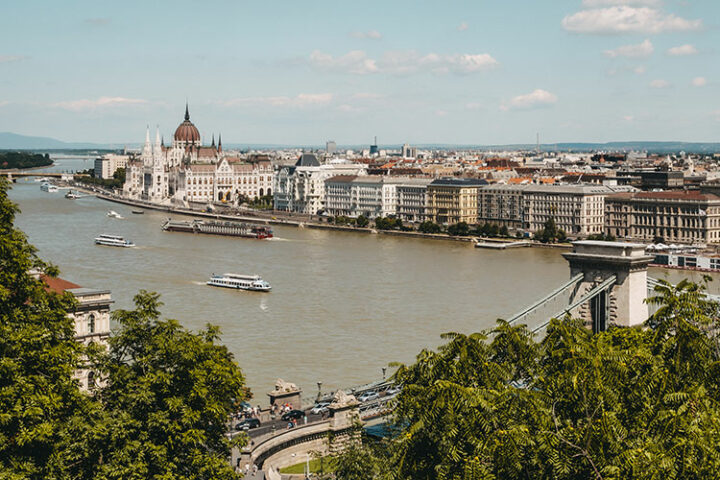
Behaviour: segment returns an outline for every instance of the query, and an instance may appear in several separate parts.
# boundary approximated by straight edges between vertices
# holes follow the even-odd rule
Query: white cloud
[[[707,85],[707,81],[705,77],[697,77],[692,80],[692,85],[696,87],[703,87]]]
[[[0,107],[1,107],[5,106],[9,104],[9,101],[8,101],[2,100],[4,101],[0,101]]]
[[[610,58],[623,57],[639,58],[651,56],[654,51],[653,43],[648,39],[639,44],[621,46],[612,50],[607,50],[603,53]]]
[[[309,94],[301,93],[294,97],[284,96],[248,97],[234,99],[224,102],[224,106],[240,106],[257,105],[275,107],[289,107],[300,108],[318,105],[325,105],[333,101],[334,95],[330,93]]]
[[[27,59],[29,57],[24,56],[12,55],[0,55],[0,63],[7,63],[19,61]]]
[[[68,110],[75,111],[91,110],[99,108],[107,108],[131,106],[135,106],[149,103],[146,100],[133,98],[119,97],[108,97],[104,96],[93,100],[89,99],[83,99],[53,103],[52,106]]]
[[[448,115],[448,112],[444,110],[437,110],[436,112],[435,110],[435,115],[439,117],[444,117]]]
[[[309,61],[311,65],[322,70],[333,71],[356,74],[361,75],[378,72],[378,68],[375,60],[369,58],[365,52],[360,50],[351,51],[342,56],[336,57],[316,50],[311,53]]]
[[[468,29],[469,27],[468,23],[463,21],[460,24],[457,28],[458,31],[464,31]]]
[[[665,80],[659,79],[657,79],[650,82],[650,87],[652,88],[659,89],[663,89],[671,87],[670,83]]]
[[[469,74],[493,68],[500,63],[489,54],[459,54],[443,55],[432,53],[421,55],[414,51],[394,51],[386,52],[380,60],[369,58],[365,52],[360,50],[352,51],[338,57],[316,50],[310,54],[309,65],[321,70],[361,75],[381,72],[396,75],[403,75],[426,71],[442,74],[446,73]]]
[[[638,75],[641,75],[647,72],[647,67],[643,65],[639,65],[633,69],[634,73]]]
[[[421,55],[414,51],[387,51],[379,63],[382,71],[393,74],[404,75],[424,71],[429,71],[440,74],[451,72],[463,74],[473,73],[494,68],[500,63],[489,54],[459,54],[443,55],[432,53]]]
[[[667,50],[667,54],[671,56],[686,56],[695,55],[699,52],[696,47],[690,44],[687,44],[679,46],[673,47]]]
[[[500,108],[504,110],[513,109],[528,109],[551,105],[556,103],[558,101],[558,97],[554,94],[542,89],[537,89],[530,93],[517,96],[511,99],[508,106],[504,105]]]
[[[354,38],[365,39],[371,39],[378,40],[382,38],[382,34],[375,30],[365,31],[367,32],[358,31],[350,32],[350,36]]]
[[[624,121],[629,122],[635,121],[634,120],[634,116],[630,115],[626,115],[622,117]]]
[[[582,5],[587,8],[594,8],[610,6],[636,5],[645,6],[660,6],[663,2],[660,0],[583,0]]]
[[[589,34],[621,34],[634,33],[657,34],[664,32],[697,30],[703,27],[702,20],[690,20],[679,17],[673,14],[668,14],[654,8],[644,7],[633,7],[626,5],[580,11],[567,16],[562,21],[562,26],[567,30],[574,33]]]

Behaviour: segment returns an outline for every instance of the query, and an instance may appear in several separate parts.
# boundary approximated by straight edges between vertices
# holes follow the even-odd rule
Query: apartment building
[[[657,238],[662,238],[664,243],[701,244],[720,243],[720,197],[709,193],[702,193],[698,190],[682,191],[622,193],[608,196],[605,201],[606,233],[616,237],[630,240],[652,242]]]
[[[102,179],[112,179],[118,168],[126,169],[129,159],[129,155],[106,154],[95,159],[94,164],[94,177]]]
[[[427,219],[442,224],[452,224],[463,222],[476,225],[478,216],[478,205],[479,189],[488,183],[484,179],[461,178],[442,178],[432,181],[427,187]]]
[[[489,223],[507,227],[511,229],[533,232],[542,229],[545,223],[552,217],[558,227],[571,236],[579,237],[603,233],[605,222],[605,197],[620,191],[634,191],[634,188],[625,186],[581,185],[491,185],[482,188],[480,192],[478,223]]]

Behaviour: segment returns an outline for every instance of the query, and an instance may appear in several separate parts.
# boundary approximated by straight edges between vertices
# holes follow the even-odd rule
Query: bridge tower
[[[562,255],[570,263],[571,278],[581,274],[583,275],[571,295],[570,304],[588,298],[570,312],[573,317],[580,318],[596,332],[605,330],[612,325],[629,327],[641,324],[648,318],[648,308],[645,302],[647,295],[647,268],[653,258],[645,253],[645,246],[641,244],[598,241],[573,241],[573,251]]]

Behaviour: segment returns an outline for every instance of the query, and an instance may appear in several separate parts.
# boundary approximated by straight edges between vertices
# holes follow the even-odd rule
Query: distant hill
[[[65,142],[52,138],[21,135],[9,132],[0,132],[0,150],[51,150],[74,149],[111,149],[118,148],[118,145],[113,145],[89,143],[81,143]]]

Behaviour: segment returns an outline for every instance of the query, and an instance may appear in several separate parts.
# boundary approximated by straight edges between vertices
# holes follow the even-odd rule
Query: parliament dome
[[[186,104],[186,109],[184,121],[178,126],[174,134],[174,140],[178,142],[183,142],[195,144],[200,144],[200,134],[198,130],[190,120],[188,107]]]

